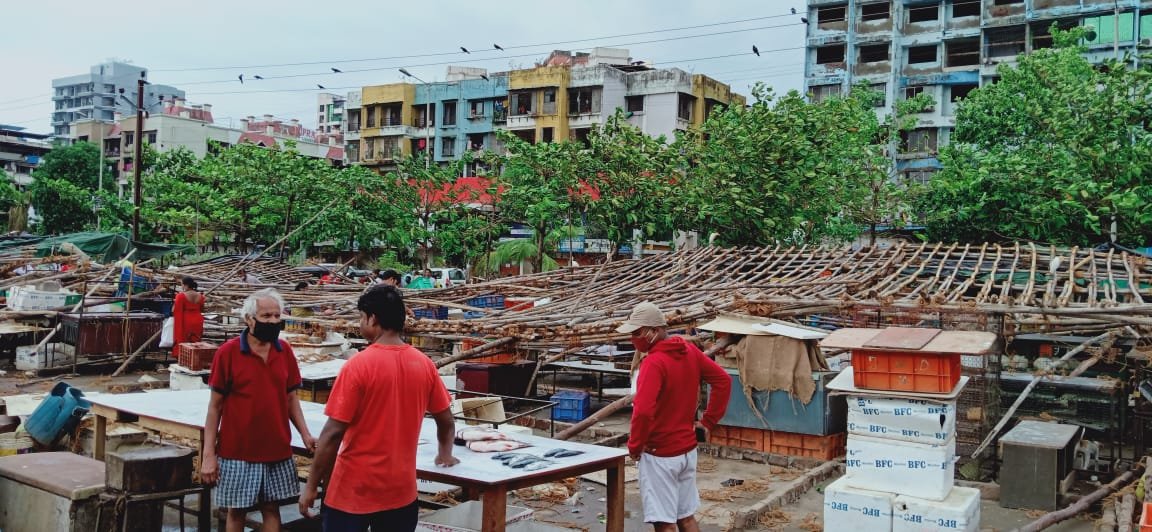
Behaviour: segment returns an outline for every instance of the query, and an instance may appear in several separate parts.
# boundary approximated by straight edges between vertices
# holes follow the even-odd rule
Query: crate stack
[[[848,529],[874,531],[978,531],[980,519],[980,490],[954,486],[957,453],[957,398],[963,386],[961,375],[961,355],[986,348],[968,344],[992,345],[996,336],[989,333],[952,333],[931,329],[883,329],[839,330],[823,342],[826,347],[845,347],[852,350],[852,364],[829,386],[848,395],[846,475],[825,489],[824,520],[826,530]]]

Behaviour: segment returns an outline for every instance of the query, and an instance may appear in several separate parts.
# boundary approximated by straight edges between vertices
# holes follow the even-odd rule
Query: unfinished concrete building
[[[842,93],[863,80],[885,95],[877,104],[878,112],[887,113],[894,109],[896,102],[926,92],[937,104],[917,116],[917,127],[904,135],[896,161],[900,176],[919,181],[927,180],[939,167],[937,149],[947,142],[955,121],[956,103],[978,86],[996,81],[999,64],[1015,62],[1019,55],[1053,45],[1049,29],[1054,22],[1063,27],[1092,26],[1087,42],[1089,58],[1096,60],[1152,52],[1152,0],[808,0],[807,21],[806,90],[814,101]]]

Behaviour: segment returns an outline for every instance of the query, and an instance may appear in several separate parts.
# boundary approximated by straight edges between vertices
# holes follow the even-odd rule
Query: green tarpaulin
[[[52,237],[17,237],[0,241],[0,252],[34,244],[37,256],[46,256],[61,252],[61,247],[65,244],[71,244],[90,256],[93,260],[102,263],[110,263],[119,259],[124,254],[136,248],[136,253],[133,258],[137,261],[165,256],[170,254],[186,252],[194,249],[193,245],[175,244],[162,244],[133,242],[120,234],[92,232],[84,232]]]

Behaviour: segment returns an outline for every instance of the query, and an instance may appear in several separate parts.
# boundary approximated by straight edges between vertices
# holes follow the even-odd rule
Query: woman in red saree
[[[203,309],[205,300],[204,295],[197,291],[198,285],[196,281],[190,277],[184,277],[182,281],[183,291],[176,295],[173,305],[173,355],[179,357],[179,347],[180,343],[199,342],[202,338],[204,327]]]

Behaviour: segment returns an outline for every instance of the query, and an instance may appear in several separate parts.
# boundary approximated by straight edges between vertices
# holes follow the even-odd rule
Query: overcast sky
[[[491,72],[531,66],[554,49],[587,51],[596,46],[628,48],[634,60],[647,60],[659,67],[676,67],[720,79],[746,95],[754,82],[763,81],[779,93],[802,88],[804,27],[790,9],[804,13],[805,0],[582,0],[564,3],[531,0],[390,2],[355,0],[321,2],[220,0],[172,3],[125,0],[117,2],[60,1],[4,2],[5,27],[0,33],[0,71],[6,74],[0,93],[0,124],[15,124],[37,132],[50,132],[51,79],[88,72],[90,66],[114,57],[150,69],[149,81],[176,86],[186,91],[191,103],[211,103],[216,120],[226,124],[249,115],[274,114],[283,118],[298,118],[309,127],[315,126],[317,83],[340,95],[361,86],[404,81],[397,69],[403,67],[428,82],[443,80],[447,64],[488,68]],[[762,52],[760,58],[751,53],[753,44]],[[507,50],[501,53],[493,48],[494,42]],[[244,73],[243,86],[236,78]]]

